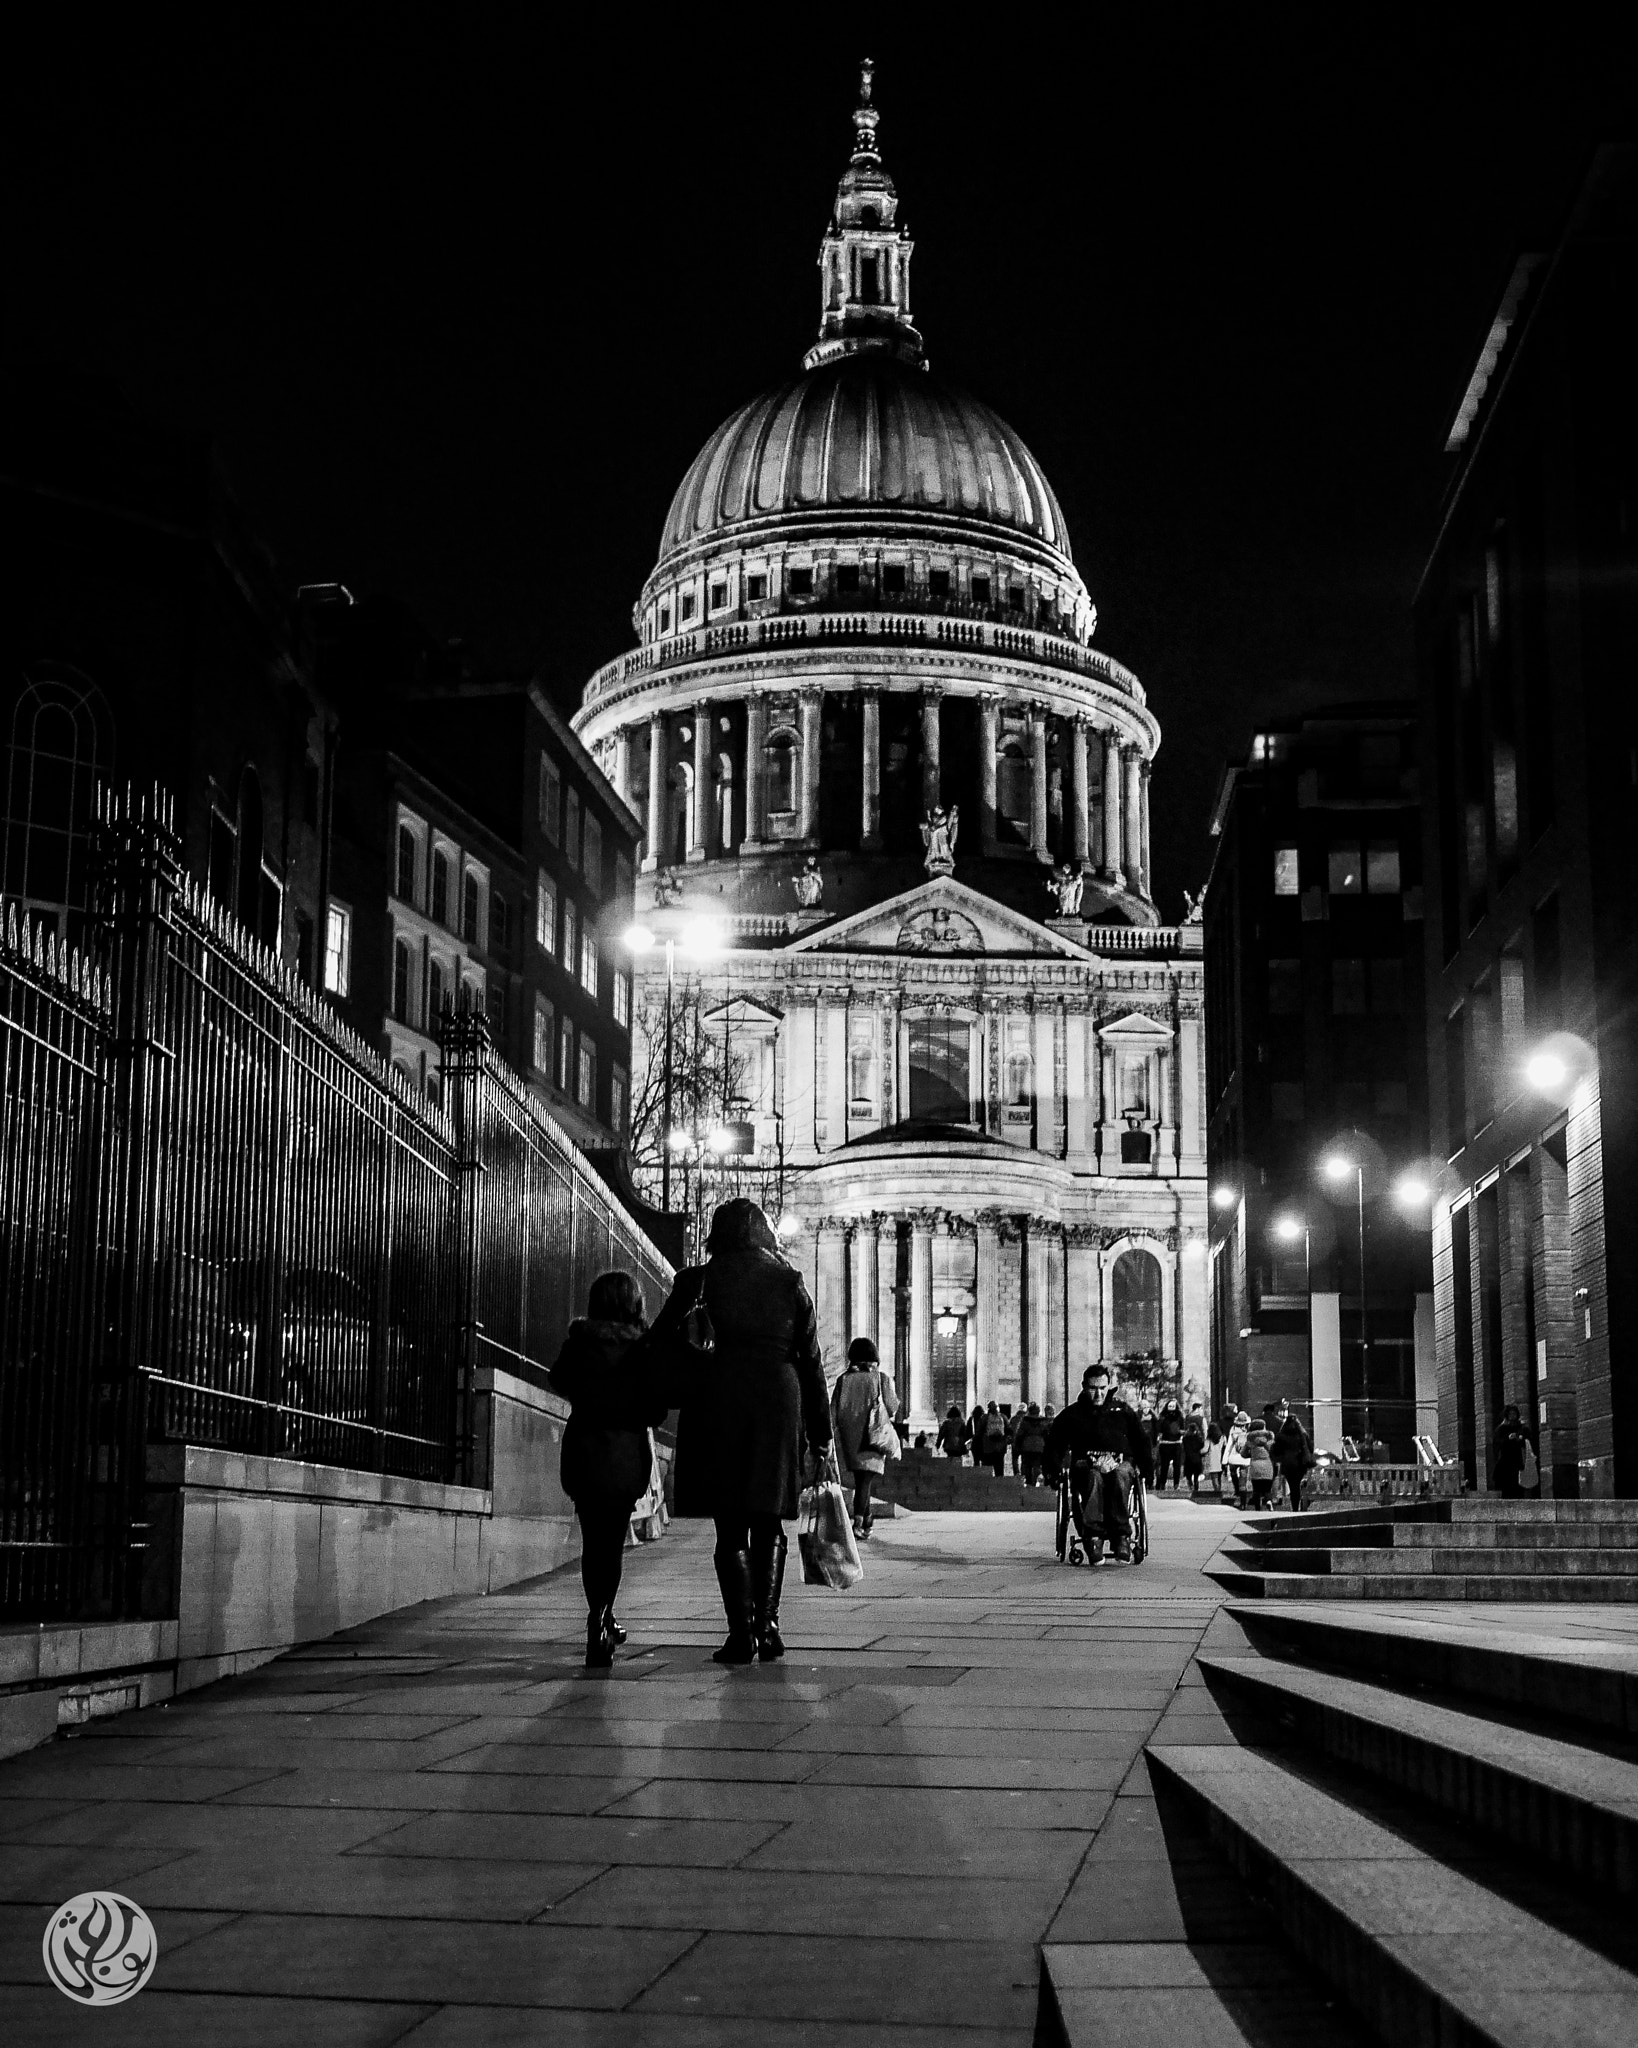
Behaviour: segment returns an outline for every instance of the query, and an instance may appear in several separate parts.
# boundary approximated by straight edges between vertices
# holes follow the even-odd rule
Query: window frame
[[[350,995],[350,974],[353,926],[352,907],[332,897],[326,905],[322,982],[325,992],[345,1001]],[[332,960],[336,966],[332,973]]]

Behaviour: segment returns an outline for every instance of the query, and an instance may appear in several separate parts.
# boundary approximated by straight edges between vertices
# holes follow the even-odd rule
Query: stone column
[[[1023,1401],[1054,1398],[1049,1368],[1050,1292],[1047,1255],[1049,1226],[1032,1218],[1029,1224],[1027,1242],[1028,1274],[1028,1313],[1027,1346],[1021,1378],[1020,1397]]]
[[[664,827],[666,761],[665,714],[655,711],[649,718],[649,776],[647,832],[643,868],[651,872],[660,864]]]
[[[1046,1333],[1044,1369],[1035,1397],[1043,1401],[1050,1400],[1061,1409],[1069,1400],[1066,1348],[1067,1337],[1066,1298],[1066,1246],[1063,1230],[1052,1227],[1045,1247],[1046,1297],[1043,1323]]]
[[[1123,826],[1124,869],[1127,885],[1133,893],[1143,895],[1141,814],[1142,808],[1141,759],[1134,747],[1124,753],[1124,792],[1125,796]]]
[[[985,849],[992,846],[997,838],[997,762],[999,743],[999,702],[993,694],[985,694],[980,701],[980,840]]]
[[[1032,757],[1031,782],[1031,823],[1030,838],[1031,850],[1039,861],[1050,862],[1048,835],[1047,741],[1046,714],[1041,707],[1032,707],[1030,714]]]
[[[833,1381],[845,1363],[847,1340],[847,1266],[845,1226],[839,1219],[825,1218],[819,1223],[818,1258],[818,1293],[815,1301],[820,1350],[828,1378]]]
[[[1088,725],[1086,720],[1077,717],[1072,727],[1072,844],[1073,860],[1077,869],[1084,870],[1090,865],[1090,806],[1088,740]]]
[[[932,1323],[932,1213],[919,1211],[912,1216],[909,1416],[913,1427],[927,1426],[931,1415]]]
[[[977,1383],[973,1399],[986,1403],[994,1396],[999,1338],[999,1258],[1000,1242],[996,1219],[993,1215],[980,1214],[976,1226],[975,1308]]]
[[[1146,760],[1141,768],[1141,829],[1140,833],[1141,855],[1142,891],[1145,898],[1152,898],[1152,888],[1150,846],[1150,802],[1149,797],[1150,765]]]
[[[1101,1357],[1101,1316],[1097,1252],[1089,1231],[1082,1226],[1069,1233],[1066,1249],[1067,1328],[1066,1333],[1066,1382],[1069,1398],[1078,1397],[1081,1378],[1087,1366]]]
[[[862,770],[861,851],[878,851],[882,843],[880,805],[880,693],[872,690],[864,692],[862,702]]]
[[[996,1336],[991,1398],[1015,1400],[1023,1386],[1023,1330],[1022,1326],[1023,1262],[1023,1239],[1019,1218],[1007,1216],[999,1224]]]
[[[872,1216],[856,1221],[852,1233],[853,1270],[851,1296],[851,1327],[848,1338],[865,1337],[876,1343],[880,1354],[881,1340],[878,1334],[878,1304],[879,1278],[877,1220]],[[891,1344],[889,1340],[887,1368],[891,1373]]]
[[[1122,779],[1122,758],[1119,738],[1112,732],[1105,735],[1102,805],[1103,833],[1103,879],[1118,886],[1122,879],[1122,833],[1121,829]]]
[[[613,764],[612,781],[617,792],[624,801],[630,803],[630,729],[623,727],[615,734],[613,746]]]
[[[745,775],[745,849],[756,849],[764,842],[766,829],[765,808],[766,701],[759,695],[751,695],[746,706]]]
[[[692,842],[688,855],[689,862],[703,862],[709,856],[711,831],[711,716],[709,706],[701,702],[693,708],[693,792]]]
[[[940,804],[941,772],[940,749],[940,716],[941,700],[939,692],[930,690],[923,694],[921,710],[922,722],[922,806],[924,813]]]
[[[818,803],[821,739],[821,694],[817,691],[803,692],[800,701],[801,748],[802,752],[799,833],[804,842],[816,839],[818,832]]]
[[[877,1254],[876,1338],[883,1368],[896,1385],[897,1272],[898,1220],[896,1216],[884,1216],[876,1219]],[[908,1386],[898,1387],[900,1399],[908,1401]]]

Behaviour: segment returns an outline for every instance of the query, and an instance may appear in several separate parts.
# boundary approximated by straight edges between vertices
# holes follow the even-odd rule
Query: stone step
[[[1331,1571],[1341,1573],[1369,1572],[1393,1575],[1434,1573],[1575,1576],[1591,1574],[1630,1576],[1638,1572],[1638,1558],[1630,1548],[1613,1549],[1548,1545],[1525,1547],[1396,1545],[1388,1549],[1335,1546],[1325,1553],[1279,1553],[1282,1569],[1288,1555],[1329,1555]]]
[[[1027,1511],[1056,1512],[1056,1492],[1047,1486],[1027,1487],[1022,1480],[1007,1476],[997,1479],[990,1471],[939,1462],[905,1460],[882,1475],[874,1490],[883,1499],[895,1501],[914,1509],[933,1511]]]
[[[1288,1941],[1339,1989],[1347,2006],[1385,2041],[1491,2044],[1491,2048],[1544,2048],[1556,2042],[1611,2048],[1638,2039],[1638,1976],[1444,1863],[1263,1755],[1234,1746],[1190,1747],[1155,1744],[1145,1751],[1157,1788],[1180,1799],[1249,1883],[1266,1895]]]
[[[1363,1570],[1290,1571],[1243,1567],[1219,1555],[1204,1573],[1230,1593],[1249,1599],[1376,1599],[1385,1601],[1436,1600],[1535,1604],[1541,1602],[1628,1604],[1638,1601],[1638,1575],[1534,1570],[1527,1573]],[[1385,1553],[1370,1553],[1373,1563]]]
[[[1196,1660],[1213,1693],[1290,1728],[1298,1740],[1332,1760],[1424,1801],[1578,1883],[1627,1898],[1638,1892],[1638,1763],[1358,1679],[1276,1663],[1272,1660],[1200,1654]]]

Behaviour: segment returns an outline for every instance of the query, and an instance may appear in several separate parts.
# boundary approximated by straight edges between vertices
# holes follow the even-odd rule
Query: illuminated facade
[[[1090,644],[1097,618],[1050,486],[1021,438],[983,405],[932,376],[910,312],[910,240],[879,152],[867,66],[851,155],[820,250],[822,328],[798,375],[743,408],[712,435],[674,495],[658,560],[633,609],[639,645],[590,679],[575,728],[647,828],[641,865],[675,921],[711,917],[729,942],[705,977],[714,1023],[730,1031],[758,1146],[793,1170],[786,1204],[833,1370],[852,1334],[875,1337],[918,1423],[956,1402],[1066,1398],[1089,1359],[1144,1354],[1207,1384],[1205,1165],[1199,926],[1161,928],[1151,897],[1148,780],[1160,733],[1136,676]]]

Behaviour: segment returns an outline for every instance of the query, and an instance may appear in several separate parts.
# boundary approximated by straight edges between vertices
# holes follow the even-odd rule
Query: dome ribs
[[[755,509],[759,512],[777,511],[790,503],[790,472],[795,439],[793,428],[804,403],[804,380],[795,379],[763,401],[765,424],[756,486]]]

